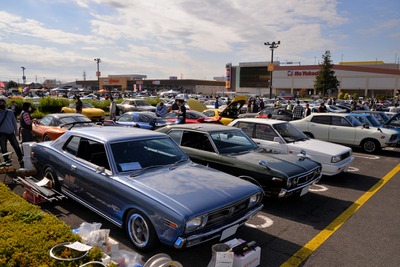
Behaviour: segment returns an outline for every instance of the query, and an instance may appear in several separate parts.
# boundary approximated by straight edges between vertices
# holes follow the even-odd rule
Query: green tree
[[[332,94],[333,93],[338,90],[338,87],[340,83],[335,75],[335,71],[333,69],[333,64],[331,60],[331,54],[329,50],[325,52],[325,53],[322,57],[322,62],[320,65],[320,70],[314,82],[314,89],[315,89],[317,93],[321,93],[322,97],[330,93]]]
[[[7,89],[14,88],[18,88],[18,83],[14,81],[10,80],[12,81],[9,81],[6,87]]]

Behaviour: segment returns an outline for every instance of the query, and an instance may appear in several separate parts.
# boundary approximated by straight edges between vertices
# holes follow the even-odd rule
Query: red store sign
[[[319,71],[288,71],[287,74],[287,76],[315,76],[319,75]]]

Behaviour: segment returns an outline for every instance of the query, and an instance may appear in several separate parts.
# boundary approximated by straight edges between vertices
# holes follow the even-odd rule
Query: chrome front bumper
[[[176,249],[181,249],[181,248],[194,246],[208,241],[216,238],[220,237],[223,231],[231,227],[236,225],[240,226],[247,222],[249,220],[254,216],[263,208],[263,204],[261,204],[261,205],[247,213],[239,219],[231,223],[204,233],[194,235],[187,237],[180,237],[175,241],[174,246]]]

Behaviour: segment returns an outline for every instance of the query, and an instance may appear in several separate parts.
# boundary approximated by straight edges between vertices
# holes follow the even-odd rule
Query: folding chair
[[[12,178],[9,176],[9,172],[14,171],[14,169],[12,166],[12,156],[13,152],[11,151],[12,152],[0,153],[0,175],[3,174],[4,174],[3,181],[3,183],[6,183],[6,178],[8,177]]]

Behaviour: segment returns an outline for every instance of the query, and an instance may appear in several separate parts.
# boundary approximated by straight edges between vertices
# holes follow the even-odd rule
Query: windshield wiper
[[[169,170],[172,170],[176,168],[180,163],[185,162],[188,160],[185,158],[181,158],[181,159],[173,163],[169,168]]]
[[[142,174],[146,171],[150,169],[156,168],[160,168],[166,166],[164,165],[153,165],[151,166],[150,166],[143,168],[135,170],[134,173],[131,174],[130,177],[134,177],[140,175],[138,174]]]

